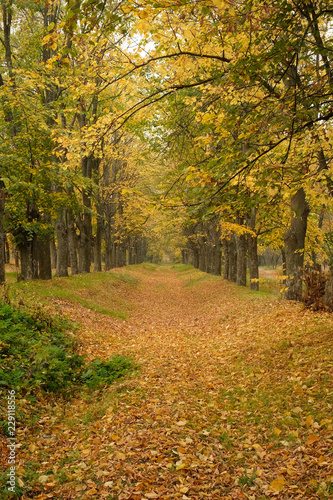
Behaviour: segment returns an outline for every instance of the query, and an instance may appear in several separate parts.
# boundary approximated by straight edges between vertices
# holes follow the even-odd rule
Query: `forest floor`
[[[18,427],[20,446],[17,450],[22,487],[26,481],[33,486],[23,499],[153,499],[304,499],[333,498],[332,446],[333,370],[332,343],[333,317],[327,313],[315,313],[303,310],[302,305],[280,299],[273,285],[258,294],[185,266],[162,266],[140,265],[98,274],[94,285],[84,288],[80,277],[54,280],[48,285],[63,291],[59,294],[45,293],[45,284],[26,285],[37,294],[48,295],[54,309],[81,325],[75,334],[79,342],[79,350],[90,359],[99,358],[107,359],[113,353],[126,355],[141,365],[139,370],[103,389],[78,395],[69,401],[53,398],[40,399],[35,411],[36,419]],[[71,291],[64,292],[67,282],[80,291],[80,301],[71,300]],[[22,401],[22,411],[28,411],[28,403]],[[113,307],[117,314],[108,314]]]

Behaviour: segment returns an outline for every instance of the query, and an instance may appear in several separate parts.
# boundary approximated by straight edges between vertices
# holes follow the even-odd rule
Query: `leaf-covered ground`
[[[86,293],[85,301],[101,302],[103,307],[112,310],[112,301],[127,301],[127,319],[110,316],[63,298],[54,300],[60,310],[82,326],[75,334],[79,339],[81,353],[106,359],[113,353],[129,356],[141,365],[141,370],[102,390],[81,396],[66,403],[60,400],[40,400],[34,424],[28,402],[19,401],[20,411],[29,415],[29,423],[19,426],[19,475],[22,488],[30,483],[32,491],[21,498],[47,499],[206,499],[325,499],[333,496],[332,443],[333,366],[332,353],[333,316],[328,314],[304,311],[301,305],[280,300],[270,293],[257,294],[187,267],[130,266],[126,271],[128,278],[118,287],[114,275],[124,271],[114,270],[112,293],[106,279]]]

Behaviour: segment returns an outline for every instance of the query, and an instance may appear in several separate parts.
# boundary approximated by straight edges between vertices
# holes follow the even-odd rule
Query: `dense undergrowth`
[[[88,364],[84,364],[84,356],[80,356],[76,351],[76,343],[66,330],[72,325],[66,320],[51,315],[40,307],[36,307],[30,311],[18,309],[10,304],[1,302],[0,307],[0,383],[3,388],[8,388],[28,394],[33,394],[41,391],[48,392],[54,392],[63,391],[69,388],[72,392],[75,386],[85,385],[89,387],[95,387],[103,383],[110,383],[124,374],[132,366],[132,362],[121,356],[113,356],[109,361],[94,360]]]

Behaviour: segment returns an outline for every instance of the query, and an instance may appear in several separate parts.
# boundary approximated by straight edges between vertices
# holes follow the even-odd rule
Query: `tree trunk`
[[[107,220],[104,231],[105,235],[105,269],[106,271],[111,269],[112,267],[112,248],[111,229],[110,224]]]
[[[23,280],[31,280],[33,277],[32,254],[31,241],[26,240],[25,242],[21,242],[18,246],[20,252],[21,268],[20,279]]]
[[[232,234],[228,242],[229,250],[228,255],[229,259],[228,268],[228,280],[232,282],[236,282],[237,276],[237,253],[236,242],[236,238],[234,234]]]
[[[199,267],[199,249],[197,248],[193,248],[193,265],[197,270]]]
[[[282,264],[282,270],[284,277],[286,274],[286,253],[284,248],[281,248]]]
[[[50,236],[45,236],[44,238],[38,239],[38,252],[39,274],[39,279],[45,280],[52,279],[51,253],[50,246]]]
[[[3,223],[5,204],[5,187],[4,183],[1,179],[0,182],[0,284],[3,284],[5,281],[5,236],[3,227]]]
[[[6,236],[6,234],[4,234],[5,244],[5,262],[6,264],[10,264],[10,248],[8,240]],[[1,220],[1,216],[0,214],[0,218]],[[1,227],[1,223],[0,221],[0,225]],[[1,208],[0,211],[1,213]],[[1,232],[1,228],[0,230]]]
[[[215,275],[221,276],[222,266],[222,256],[221,245],[220,240],[217,244],[212,247],[212,260],[211,273]]]
[[[68,276],[68,269],[67,265],[68,261],[68,245],[67,230],[65,222],[65,212],[60,216],[59,216],[55,224],[55,227],[57,239],[57,258],[56,277],[63,277]]]
[[[135,242],[136,238],[131,236],[129,236],[128,241],[128,264],[131,265],[135,264]]]
[[[57,265],[57,250],[55,241],[54,236],[53,236],[50,241],[50,247],[51,261],[51,265],[52,269],[56,269]]]
[[[252,280],[258,280],[259,278],[258,256],[257,247],[257,236],[248,235],[248,261],[250,276],[250,290],[257,291],[259,290],[259,281],[251,281]]]
[[[79,271],[78,267],[77,248],[77,237],[75,224],[72,210],[68,209],[67,213],[68,235],[68,246],[69,256],[71,271],[71,275],[76,275]]]
[[[236,284],[240,286],[246,286],[246,255],[247,241],[246,234],[236,235],[237,260],[237,267]]]
[[[248,262],[250,278],[250,289],[254,291],[259,291],[259,282],[257,281],[259,278],[258,253],[257,248],[257,234],[248,234],[247,238],[248,252]],[[248,225],[253,232],[255,233],[256,210],[254,207],[251,212],[251,217],[248,222]]]
[[[222,243],[223,251],[223,279],[228,280],[229,278],[229,249],[230,251],[229,244],[227,238],[224,238]]]
[[[89,273],[91,264],[91,239],[92,235],[91,214],[85,211],[82,218],[78,216],[78,226],[80,231],[79,244],[79,273]]]
[[[15,245],[14,255],[15,259],[15,267],[18,268],[20,263],[19,262],[19,252],[17,246]]]
[[[293,213],[289,229],[285,233],[284,239],[286,258],[286,287],[285,298],[289,300],[293,300],[302,301],[302,283],[301,279],[304,260],[305,239],[307,226],[307,220],[309,212],[309,207],[306,201],[304,189],[300,188],[291,200],[291,208],[294,213]]]
[[[97,221],[96,234],[94,240],[94,272],[98,272],[102,271],[102,262],[101,253],[102,239],[103,225],[103,221],[100,215],[99,214],[99,209],[98,207]]]

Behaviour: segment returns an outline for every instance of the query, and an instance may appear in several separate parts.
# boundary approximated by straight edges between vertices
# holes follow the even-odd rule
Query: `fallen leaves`
[[[320,440],[320,437],[316,436],[312,434],[311,433],[308,437],[308,438],[306,442],[307,445],[311,445]]]
[[[89,499],[102,500],[110,496],[120,500],[167,499],[202,499],[221,500],[269,498],[316,498],[317,492],[330,492],[329,464],[332,452],[332,417],[328,401],[333,392],[325,367],[331,364],[327,328],[333,329],[332,317],[301,311],[297,304],[253,297],[239,298],[237,289],[221,280],[199,282],[193,287],[184,286],[188,280],[201,274],[197,271],[180,274],[163,268],[157,273],[145,272],[138,267],[128,271],[133,277],[142,281],[140,288],[127,292],[135,308],[126,322],[75,306],[69,309],[72,318],[85,323],[78,333],[83,353],[107,358],[113,352],[132,356],[142,365],[142,372],[99,392],[68,402],[63,401],[43,402],[36,426],[22,427],[20,458],[23,465],[34,459],[35,487],[41,498]],[[32,473],[28,467],[18,474],[22,479]],[[287,357],[288,349],[293,349],[293,357]]]
[[[273,493],[278,493],[282,491],[285,485],[285,480],[283,476],[280,476],[274,480],[270,483],[270,488]]]

